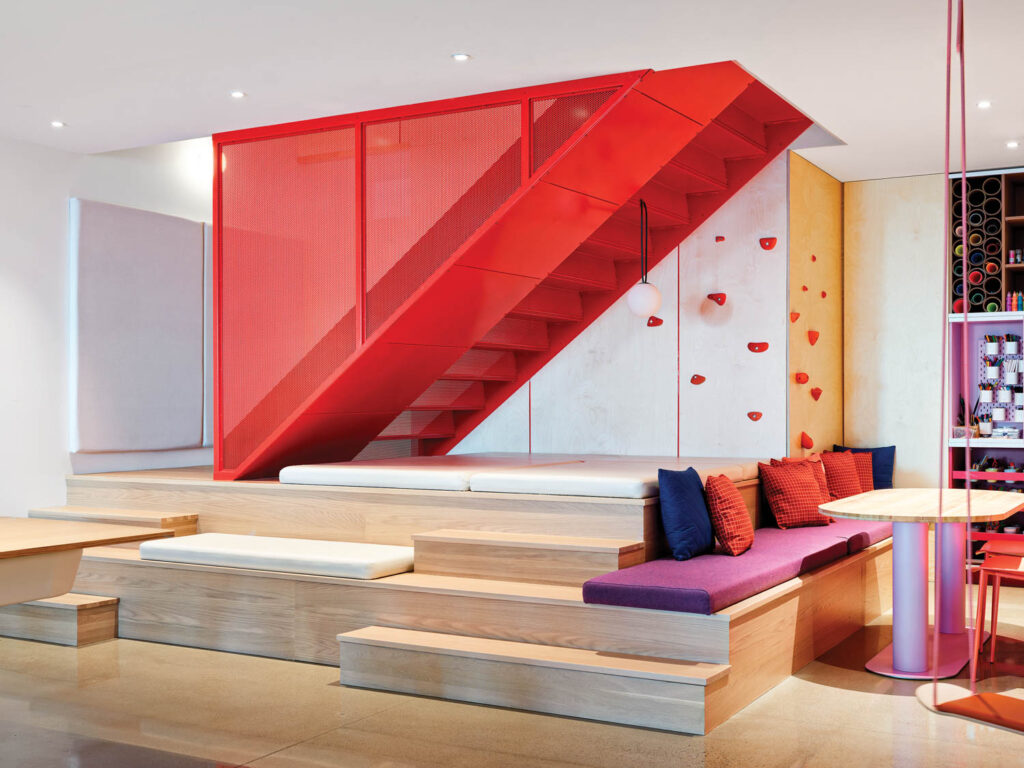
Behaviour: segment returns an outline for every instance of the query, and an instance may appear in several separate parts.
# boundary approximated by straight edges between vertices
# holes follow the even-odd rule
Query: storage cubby
[[[1005,310],[1007,291],[1016,290],[1007,286],[1017,283],[1018,271],[1008,264],[1004,248],[1005,179],[1001,174],[969,177],[966,188],[967,278],[965,286],[963,256],[964,252],[962,206],[964,196],[960,179],[950,179],[951,213],[951,249],[950,278],[951,306],[955,312],[962,312],[962,302],[966,300],[969,312],[997,312]],[[1019,278],[1024,285],[1024,273]],[[1020,200],[1024,203],[1024,189]]]

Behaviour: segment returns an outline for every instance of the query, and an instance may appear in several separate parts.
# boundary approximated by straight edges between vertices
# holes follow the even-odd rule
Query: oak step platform
[[[730,666],[603,653],[594,651],[373,626],[338,635],[340,647],[340,682],[345,685],[405,693],[688,733],[705,733],[704,688],[725,682]]]
[[[591,578],[645,562],[645,542],[625,539],[572,537],[551,535],[443,529],[413,535],[416,572],[478,578],[558,584],[579,586]]]
[[[70,646],[82,646],[117,637],[118,598],[67,593],[59,596],[0,608],[0,636],[39,641]]]
[[[197,533],[198,514],[178,511],[166,512],[142,509],[121,509],[67,505],[63,506],[36,508],[29,510],[28,516],[33,518],[99,522],[158,528],[172,531],[175,536],[193,535]]]

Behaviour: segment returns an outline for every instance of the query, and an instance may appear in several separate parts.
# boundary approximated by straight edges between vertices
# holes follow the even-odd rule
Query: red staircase
[[[347,460],[384,441],[410,441],[414,454],[445,454],[639,279],[639,198],[649,205],[652,267],[809,126],[811,121],[732,62],[658,72],[639,72],[217,135],[215,193],[215,476],[223,480],[269,476],[287,464]]]

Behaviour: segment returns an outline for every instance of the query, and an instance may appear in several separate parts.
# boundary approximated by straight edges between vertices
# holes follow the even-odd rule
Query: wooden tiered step
[[[590,578],[641,563],[645,561],[644,542],[620,539],[575,537],[447,529],[413,535],[416,572],[479,578],[580,586]]]
[[[61,506],[38,508],[29,510],[28,517],[38,518],[105,523],[157,528],[173,531],[174,536],[192,535],[197,533],[198,514],[182,512],[165,512],[141,509],[121,509],[75,506]]]
[[[118,598],[69,593],[55,597],[0,608],[0,636],[32,640],[71,646],[81,646],[117,637]]]
[[[727,676],[730,665],[701,663],[610,654],[586,650],[372,626],[339,635],[341,684],[399,692],[688,733],[705,733],[704,688]]]

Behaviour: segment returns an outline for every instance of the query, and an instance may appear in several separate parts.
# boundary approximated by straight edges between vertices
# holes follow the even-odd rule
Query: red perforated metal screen
[[[229,144],[222,146],[220,296],[220,389],[232,396],[219,398],[222,423],[222,463],[227,469],[236,466],[264,439],[353,352],[357,344],[356,302],[359,286],[359,260],[356,240],[355,129],[341,129]]]
[[[533,126],[532,170],[536,171],[560,147],[615,93],[615,89],[609,89],[558,97],[533,100],[531,105]]]
[[[367,333],[373,333],[521,184],[521,105],[517,103],[368,124],[365,129],[366,158],[365,162],[367,318]]]

